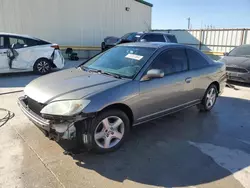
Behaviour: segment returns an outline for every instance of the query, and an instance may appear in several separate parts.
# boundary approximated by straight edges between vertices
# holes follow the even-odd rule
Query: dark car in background
[[[104,51],[115,46],[119,44],[133,42],[164,42],[173,43],[177,43],[177,39],[176,39],[175,35],[167,33],[147,32],[132,32],[126,34],[122,37],[121,38],[115,37],[110,36],[105,38],[101,45],[102,49],[102,51]]]
[[[224,62],[226,64],[226,68],[228,80],[237,81],[241,82],[250,83],[250,45],[242,45],[233,49],[231,52],[223,54],[225,55],[220,61]]]

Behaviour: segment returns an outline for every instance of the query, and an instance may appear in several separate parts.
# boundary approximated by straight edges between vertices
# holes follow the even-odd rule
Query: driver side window
[[[188,70],[188,66],[187,57],[185,51],[185,49],[173,49],[162,52],[156,59],[155,59],[149,69],[159,69],[163,71],[165,75],[173,74],[176,73],[186,71]]]

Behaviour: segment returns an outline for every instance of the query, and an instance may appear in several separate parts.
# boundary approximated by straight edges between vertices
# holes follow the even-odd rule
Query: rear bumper
[[[243,82],[246,83],[250,83],[250,72],[244,73],[233,72],[227,71],[227,79],[233,81]]]
[[[49,134],[47,135],[52,135],[58,139],[56,140],[65,139],[70,140],[74,138],[75,136],[75,132],[76,130],[74,124],[77,121],[65,121],[58,123],[54,121],[45,119],[34,112],[27,106],[25,102],[26,98],[24,97],[20,97],[18,100],[18,104],[23,113],[27,116],[29,120],[33,122],[37,127],[45,131]]]
[[[218,81],[219,83],[219,95],[221,95],[223,93],[226,86],[227,76],[226,77],[226,72],[224,72],[224,73],[220,78]]]
[[[65,60],[60,50],[55,50],[54,55],[53,62],[55,66],[59,69],[60,69],[64,68],[65,64]]]

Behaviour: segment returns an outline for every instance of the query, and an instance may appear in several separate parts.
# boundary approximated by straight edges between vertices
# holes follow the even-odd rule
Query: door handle
[[[3,52],[0,52],[0,54],[7,54],[7,51]]]
[[[185,81],[186,83],[190,83],[192,80],[192,78],[190,77],[186,78]]]

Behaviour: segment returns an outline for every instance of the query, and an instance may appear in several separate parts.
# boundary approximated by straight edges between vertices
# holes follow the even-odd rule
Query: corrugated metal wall
[[[155,30],[153,31],[171,33],[175,34],[177,38],[179,43],[187,44],[195,47],[199,49],[204,51],[223,52],[228,52],[232,50],[233,48],[242,44],[250,44],[250,29],[209,29],[205,30]]]
[[[0,0],[0,32],[8,32],[32,35],[61,45],[80,46],[99,46],[104,37],[109,36],[121,36],[128,32],[135,31],[143,31],[151,29],[151,7],[135,1],[133,0]],[[126,11],[124,7],[129,7],[131,11]]]

